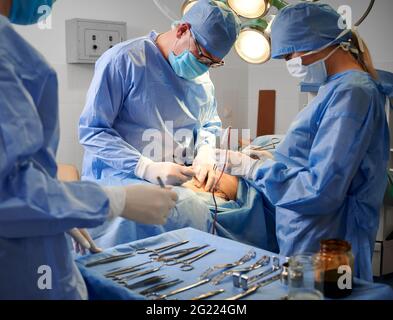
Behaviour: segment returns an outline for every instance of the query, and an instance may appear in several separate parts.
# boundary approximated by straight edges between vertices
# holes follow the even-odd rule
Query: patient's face
[[[238,186],[239,181],[237,177],[231,176],[227,174],[224,174],[221,179],[217,187],[217,191],[214,193],[218,197],[229,201],[232,200],[236,201],[237,196],[237,192]],[[195,186],[200,183],[194,178],[194,179],[182,185],[186,188],[198,193],[206,193],[206,191],[204,190],[206,182],[200,187]]]

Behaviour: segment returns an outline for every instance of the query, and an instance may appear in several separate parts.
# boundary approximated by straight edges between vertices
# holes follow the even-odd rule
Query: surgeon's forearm
[[[65,232],[73,228],[88,228],[95,227],[105,222],[109,214],[109,199],[99,186],[90,182],[79,182],[63,183],[43,172],[31,166],[19,169],[17,174],[7,179],[7,192],[2,198],[0,205],[0,237],[9,238],[16,238],[54,235]]]

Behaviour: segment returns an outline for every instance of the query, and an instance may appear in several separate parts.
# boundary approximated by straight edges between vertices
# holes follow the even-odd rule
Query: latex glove
[[[201,188],[204,183],[206,182],[204,189],[207,192],[212,192],[215,185],[218,180],[221,173],[220,171],[216,170],[213,166],[209,165],[204,165],[200,166],[194,167],[196,178],[194,181],[194,185],[198,187],[199,188]]]
[[[82,254],[86,254],[88,249],[91,253],[98,253],[103,252],[101,248],[97,247],[95,243],[86,229],[80,229],[74,228],[67,233],[72,237],[74,245],[74,248],[76,252]]]
[[[135,170],[136,176],[140,178],[148,181],[154,184],[158,184],[157,176],[161,178],[165,185],[179,186],[190,180],[195,176],[195,172],[192,168],[183,166],[170,162],[155,162],[145,157],[141,157],[139,161]]]
[[[258,146],[252,145],[250,145],[248,146],[242,150],[242,154],[243,153],[251,157],[252,158],[257,160],[270,159],[274,160],[274,157],[272,153],[268,151],[264,150],[259,150],[262,149]]]
[[[209,145],[205,145],[200,147],[196,156],[193,163],[193,167],[195,172],[196,181],[195,179],[195,184],[199,189],[206,181],[205,191],[211,192],[217,181],[219,177],[219,173],[214,168],[216,164],[214,149],[212,149]]]
[[[239,152],[230,151],[228,151],[228,156],[226,165],[225,169],[225,173],[229,174],[233,176],[243,177],[247,179],[254,179],[256,172],[259,167],[267,158],[260,160],[253,159],[247,155],[243,153]],[[225,162],[225,158],[226,152],[225,150],[216,149],[216,157],[217,165],[220,170],[224,170],[223,169]]]
[[[132,185],[124,187],[103,187],[110,201],[110,211],[109,218],[112,219],[120,216],[127,219],[140,223],[147,224],[164,225],[167,221],[169,215],[172,209],[176,206],[176,202],[178,199],[178,195],[173,191],[167,188],[163,189],[157,186],[149,185]]]

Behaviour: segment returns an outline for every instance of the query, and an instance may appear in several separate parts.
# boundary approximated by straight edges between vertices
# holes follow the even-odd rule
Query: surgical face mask
[[[52,8],[53,4],[56,0],[13,0],[9,18],[12,23],[22,25],[29,25],[37,23],[41,17],[45,14],[47,10],[46,10],[45,6]]]
[[[187,80],[192,80],[204,74],[209,70],[208,66],[202,63],[193,55],[189,49],[183,51],[180,55],[176,56],[172,50],[169,55],[169,61],[173,69],[178,76]],[[190,40],[191,42],[191,37]]]
[[[291,59],[287,63],[287,68],[289,72],[293,77],[301,79],[302,82],[309,84],[317,84],[319,85],[325,83],[328,77],[328,75],[325,62],[341,47],[339,46],[330,52],[328,56],[307,66],[303,64],[302,58],[304,57],[318,52],[319,51],[314,51],[310,53]]]

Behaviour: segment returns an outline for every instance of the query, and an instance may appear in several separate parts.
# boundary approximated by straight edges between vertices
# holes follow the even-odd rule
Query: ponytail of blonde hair
[[[365,72],[367,72],[377,81],[379,77],[372,60],[370,52],[366,44],[360,36],[356,30],[352,32],[352,37],[351,41],[353,45],[358,51],[358,53],[354,55],[358,62],[361,66]]]

